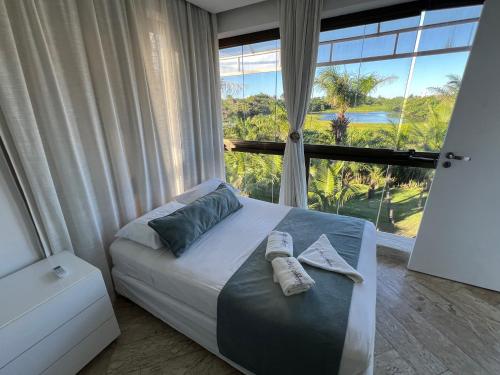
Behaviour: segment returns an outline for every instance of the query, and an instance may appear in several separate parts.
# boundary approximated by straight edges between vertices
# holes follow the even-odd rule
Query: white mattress
[[[269,233],[285,216],[291,208],[248,198],[241,197],[243,208],[232,215],[206,233],[178,259],[164,249],[154,250],[125,239],[117,239],[111,246],[110,250],[114,265],[113,274],[118,293],[123,294],[218,355],[216,340],[217,300],[220,292],[228,280]],[[375,229],[372,223],[366,222],[361,250],[358,262],[358,271],[362,273],[365,279],[364,283],[354,285],[346,337],[339,374],[361,374],[366,372],[373,359],[375,327],[376,277]]]

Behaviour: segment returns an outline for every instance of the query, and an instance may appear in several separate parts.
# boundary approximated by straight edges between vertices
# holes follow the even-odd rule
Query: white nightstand
[[[120,332],[101,273],[98,269],[68,252],[62,252],[34,264],[0,280],[0,375],[15,374],[74,374],[119,336]],[[68,271],[66,277],[58,279],[51,269],[59,265]]]

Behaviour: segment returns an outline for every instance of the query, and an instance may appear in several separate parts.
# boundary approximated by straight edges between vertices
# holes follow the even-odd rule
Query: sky
[[[443,86],[448,80],[447,75],[463,75],[469,53],[467,51],[428,56],[420,56],[416,58],[414,70],[409,86],[409,95],[427,95],[430,87]],[[347,71],[354,75],[375,73],[380,77],[393,77],[390,81],[378,87],[370,96],[381,96],[389,98],[404,95],[409,76],[412,58],[397,59],[341,65],[337,65],[338,70]],[[394,48],[396,35],[392,34],[387,36],[333,44],[334,51],[330,51],[330,44],[322,45],[318,53],[318,62],[328,62],[331,54],[337,60],[353,59],[362,56],[380,56],[391,54]],[[428,29],[422,31],[418,51],[426,51],[454,47],[471,46],[477,26],[476,22]],[[224,81],[234,82],[240,89],[236,97],[248,96],[263,93],[280,97],[283,91],[280,71],[275,69],[269,72],[222,77]],[[480,16],[481,6],[475,6],[428,12],[423,15],[423,25],[432,24]],[[321,33],[320,40],[325,41],[373,33],[378,25],[373,24]],[[279,47],[279,41],[272,41],[220,51],[220,57],[236,56],[269,50]],[[266,55],[245,56],[244,68],[248,66],[248,70],[259,65],[268,70],[272,70],[278,56],[278,52]],[[388,31],[400,28],[418,26],[421,17],[411,17],[406,19],[386,22],[380,24],[381,31]],[[412,52],[415,46],[416,32],[400,33],[397,44],[397,53]],[[324,96],[320,90],[315,89],[312,96]],[[221,63],[221,71],[224,72],[224,67]],[[318,67],[316,74],[320,71]]]
[[[425,95],[430,87],[443,86],[448,80],[447,75],[454,74],[462,76],[464,71],[469,53],[464,52],[450,54],[418,57],[415,64],[413,76],[409,88],[409,95]],[[361,74],[375,73],[382,77],[394,77],[389,81],[381,85],[370,95],[375,97],[380,96],[389,98],[399,96],[404,96],[405,90],[409,75],[411,59],[407,58],[366,63],[338,67],[342,72],[343,68],[356,75],[359,69]],[[244,88],[245,97],[261,93],[265,93],[274,96],[275,92],[279,98],[283,92],[281,76],[281,72],[268,72],[266,73],[248,74],[244,77],[238,76],[224,77],[225,81],[234,82]],[[315,88],[312,97],[322,96],[322,92]],[[241,97],[244,93],[240,92],[236,97]]]

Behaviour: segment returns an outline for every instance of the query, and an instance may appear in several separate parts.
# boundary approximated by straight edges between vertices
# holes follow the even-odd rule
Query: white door
[[[500,0],[487,0],[484,7],[475,40],[464,75],[460,92],[458,96],[429,197],[425,207],[423,219],[409,263],[408,268],[414,270],[494,290],[500,291],[500,17]],[[470,161],[445,158],[447,153],[470,157]]]

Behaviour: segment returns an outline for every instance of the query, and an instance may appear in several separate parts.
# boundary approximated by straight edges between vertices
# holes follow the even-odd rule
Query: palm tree
[[[347,130],[350,120],[346,114],[349,108],[363,102],[366,98],[376,87],[384,82],[394,79],[391,77],[381,77],[373,73],[362,75],[353,75],[347,72],[340,73],[336,67],[329,67],[320,72],[315,81],[315,85],[325,92],[326,99],[331,106],[337,110],[337,115],[332,121],[331,125],[336,144],[344,144],[346,140]]]
[[[376,189],[380,186],[385,182],[386,178],[385,168],[383,168],[375,164],[366,164],[366,170],[368,177],[369,188],[367,192],[367,199],[374,199],[375,195]]]
[[[430,91],[439,96],[447,98],[455,98],[459,91],[462,81],[462,77],[456,74],[447,74],[448,82],[444,86],[440,87],[429,87]]]
[[[339,175],[340,177],[341,175],[343,167],[343,162],[331,162],[327,160],[318,160],[317,162],[311,165],[310,173],[309,194],[310,208],[321,211],[330,212],[336,212],[337,202],[336,198],[338,190]]]
[[[422,110],[426,115],[426,121],[422,123],[412,123],[410,127],[410,132],[411,138],[416,147],[422,148],[426,151],[437,151],[441,150],[447,130],[456,98],[458,94],[461,84],[461,76],[454,74],[447,75],[448,80],[446,84],[440,87],[428,87],[429,91],[433,92],[435,97],[427,101],[427,111]]]
[[[438,105],[434,105],[428,104],[428,118],[426,122],[422,123],[412,123],[410,126],[410,135],[415,147],[421,148],[425,151],[440,151],[442,147],[447,130],[449,120],[451,113],[451,109],[443,108]]]
[[[229,182],[236,187],[241,190],[243,194],[251,196],[255,198],[273,202],[277,202],[277,188],[280,184],[281,172],[281,157],[276,155],[249,154],[240,152],[225,152],[226,177]]]
[[[358,172],[354,166],[350,168],[346,168],[346,162],[342,161],[319,160],[311,165],[308,197],[310,202],[309,207],[318,210],[328,212],[338,212],[339,207],[341,207],[350,199],[360,192],[362,188],[362,184],[359,180]]]

